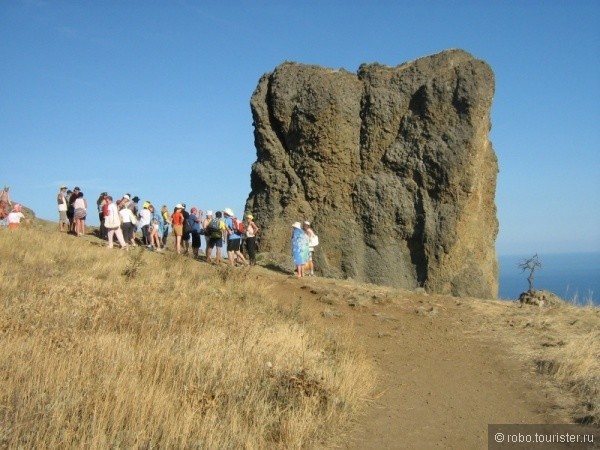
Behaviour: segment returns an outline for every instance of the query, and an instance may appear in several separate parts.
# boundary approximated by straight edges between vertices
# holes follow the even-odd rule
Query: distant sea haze
[[[542,267],[535,270],[534,277],[534,289],[539,290],[549,290],[565,300],[585,305],[591,302],[600,307],[600,252],[593,253],[543,254],[537,254]],[[517,264],[534,255],[504,255],[499,257],[499,298],[504,299],[517,299],[520,294],[528,289],[528,272],[522,272]]]

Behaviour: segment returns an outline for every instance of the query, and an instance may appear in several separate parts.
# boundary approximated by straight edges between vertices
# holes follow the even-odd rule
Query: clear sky
[[[260,1],[90,1],[0,0],[0,184],[10,185],[13,199],[33,209],[42,218],[57,220],[55,196],[61,183],[81,187],[91,204],[102,190],[118,197],[127,192],[158,205],[181,202],[206,210],[230,207],[240,216],[250,189],[250,169],[256,158],[249,100],[261,76],[288,60],[356,72],[361,63],[377,62],[392,66],[450,48],[461,48],[490,64],[496,75],[496,93],[492,109],[492,140],[500,165],[496,199],[500,229],[497,244],[498,254],[600,251],[600,0],[488,1]]]

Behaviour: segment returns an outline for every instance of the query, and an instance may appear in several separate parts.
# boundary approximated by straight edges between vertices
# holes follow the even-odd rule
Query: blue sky
[[[213,210],[231,207],[240,215],[250,190],[250,166],[256,159],[249,99],[261,76],[288,60],[356,71],[361,63],[377,62],[392,66],[450,48],[461,48],[488,62],[496,74],[496,93],[492,109],[492,141],[500,162],[496,202],[501,229],[496,243],[499,254],[557,253],[600,250],[600,2],[595,0],[561,1],[273,1],[86,1],[0,0],[0,184],[10,185],[13,198],[32,208],[42,218],[56,220],[55,196],[60,184],[79,185],[92,203],[102,190],[119,197],[126,191],[159,205],[181,202]]]

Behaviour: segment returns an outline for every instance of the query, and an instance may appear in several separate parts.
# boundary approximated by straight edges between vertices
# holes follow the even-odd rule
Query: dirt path
[[[488,325],[490,319],[483,320],[470,306],[475,300],[420,294],[316,278],[297,279],[283,276],[273,289],[283,305],[299,305],[305,318],[318,326],[337,329],[352,327],[358,341],[363,345],[378,371],[377,390],[373,403],[356,423],[342,448],[349,449],[398,449],[437,448],[476,449],[487,448],[487,426],[491,423],[564,423],[568,419],[559,411],[552,413],[552,403],[539,388],[533,385],[535,377],[530,375],[531,368],[512,357],[504,342]]]

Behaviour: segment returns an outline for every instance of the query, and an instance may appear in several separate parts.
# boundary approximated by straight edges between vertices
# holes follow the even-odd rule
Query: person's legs
[[[121,228],[116,228],[114,232],[121,247],[121,248],[125,248],[128,246],[124,238]]]
[[[211,259],[212,251],[214,244],[210,239],[207,241],[206,252],[206,261],[207,263],[211,263]]]
[[[255,265],[256,261],[256,237],[248,237],[250,238],[246,238],[246,246],[249,258],[250,263],[251,265]]]
[[[194,257],[197,258],[199,255],[200,241],[200,237],[199,233],[194,232],[191,234],[192,238],[192,248]]]
[[[109,229],[107,233],[108,247],[109,248],[113,248],[113,237],[115,233],[115,229]]]
[[[233,250],[229,250],[229,242],[228,244],[228,249],[227,253],[228,257],[228,263],[230,266],[234,266],[235,264],[235,253]]]
[[[247,265],[248,265],[248,262],[241,251],[242,250],[237,250],[235,253],[237,260],[239,260],[242,264]]]
[[[220,265],[222,258],[222,251],[223,241],[222,239],[218,239],[215,244],[216,246],[216,264],[219,265]]]

